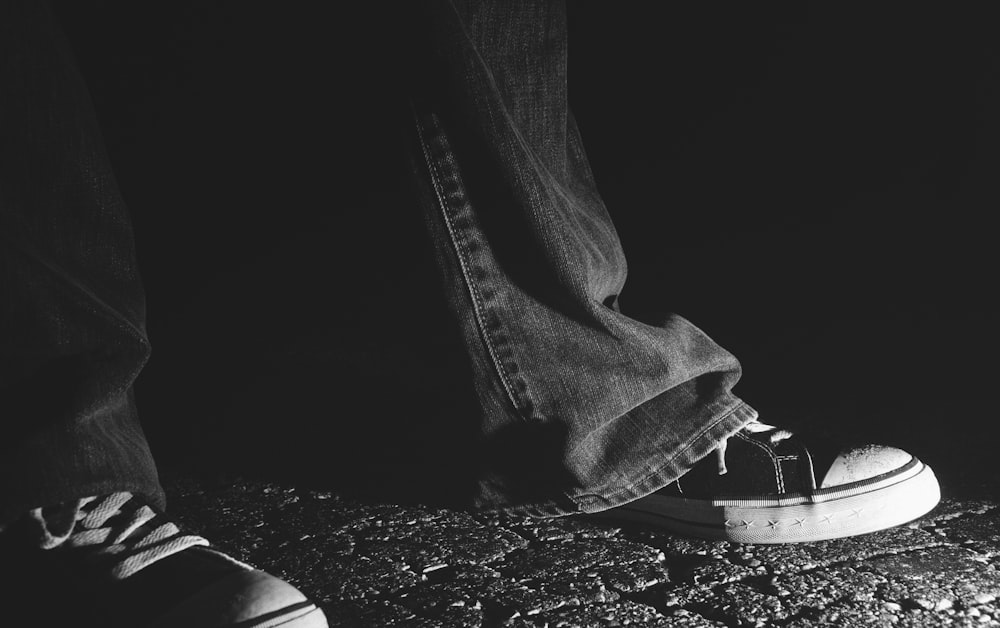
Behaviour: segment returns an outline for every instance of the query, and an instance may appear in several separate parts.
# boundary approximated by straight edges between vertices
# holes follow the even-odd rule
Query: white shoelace
[[[130,493],[120,492],[101,497],[91,497],[81,500],[75,529],[64,544],[69,547],[92,547],[96,555],[116,557],[110,573],[114,579],[124,579],[161,559],[194,546],[207,546],[209,541],[199,536],[182,534],[177,526],[170,521],[154,522],[158,515],[152,508],[144,504],[134,509],[124,507],[135,497]]]
[[[793,436],[793,433],[788,430],[778,428],[774,426],[762,423],[758,421],[753,421],[741,428],[750,433],[765,433],[770,432],[769,438],[772,444],[777,443]],[[728,439],[720,444],[716,451],[718,466],[718,474],[721,475],[728,473],[725,457]]]

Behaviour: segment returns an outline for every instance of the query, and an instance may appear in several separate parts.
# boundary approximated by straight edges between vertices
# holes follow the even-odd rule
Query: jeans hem
[[[623,505],[663,488],[681,476],[695,464],[717,448],[722,442],[758,416],[757,411],[741,400],[736,399],[736,405],[727,406],[698,434],[681,447],[675,455],[651,472],[628,483],[622,488],[613,488],[609,491],[576,495],[567,495],[563,498],[539,503],[490,510],[498,513],[522,515],[538,518],[548,518],[598,512]]]
[[[0,530],[14,523],[34,509],[50,506],[87,497],[104,495],[117,492],[129,492],[147,499],[154,508],[161,511],[165,510],[166,501],[164,492],[158,481],[140,481],[112,478],[69,486],[58,486],[35,491],[32,497],[20,499],[10,503],[3,504],[0,508]]]

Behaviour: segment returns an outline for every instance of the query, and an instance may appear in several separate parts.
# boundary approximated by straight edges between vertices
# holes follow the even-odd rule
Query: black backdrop
[[[746,375],[736,390],[773,421],[855,433],[908,447],[940,470],[947,490],[990,490],[1000,479],[991,462],[996,359],[992,214],[999,199],[994,173],[1000,159],[1000,53],[983,14],[821,6],[781,8],[684,6],[674,3],[572,2],[570,9],[570,95],[600,187],[621,234],[632,269],[622,308],[641,318],[669,308],[687,316],[742,359]],[[54,3],[90,86],[123,194],[132,211],[148,299],[153,357],[138,385],[140,410],[163,467],[372,485],[405,497],[425,483],[456,481],[461,435],[470,432],[469,383],[435,285],[416,212],[396,191],[387,68],[396,63],[378,14],[392,7],[287,7],[260,2],[163,3],[64,1]]]

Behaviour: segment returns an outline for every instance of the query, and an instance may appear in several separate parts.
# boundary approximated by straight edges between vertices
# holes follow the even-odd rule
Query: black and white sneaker
[[[182,533],[164,514],[157,512],[140,498],[129,493],[120,492],[81,500],[71,531],[47,552],[76,577],[116,625],[153,628],[275,628],[326,628],[328,624],[322,611],[293,586],[274,576],[253,568],[209,547],[205,538]]]
[[[895,448],[877,445],[832,449],[824,454],[823,447],[807,446],[789,431],[754,421],[729,438],[716,452],[700,462],[677,481],[652,494],[603,513],[606,517],[645,523],[690,536],[746,543],[787,543],[824,540],[869,533],[906,523],[928,513],[940,500],[940,487],[931,469],[909,453]]]

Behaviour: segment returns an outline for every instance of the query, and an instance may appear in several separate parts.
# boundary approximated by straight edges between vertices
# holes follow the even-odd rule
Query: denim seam
[[[434,159],[421,122],[415,111],[413,111],[417,133],[425,163],[427,164],[434,192],[453,248],[457,257],[467,291],[472,301],[474,317],[482,339],[506,394],[515,409],[522,413],[531,405],[519,402],[517,394],[493,340],[485,316],[486,306],[478,287],[473,280],[468,251],[457,236],[457,229],[449,212],[449,205],[446,199],[442,181],[443,177]],[[443,133],[436,119],[432,116],[431,121],[436,135],[440,137]],[[441,150],[449,152],[443,136]],[[461,184],[457,177],[451,177],[460,189]]]
[[[517,184],[529,192],[529,202],[536,208],[544,206],[541,197],[534,191],[540,188],[546,190],[555,190],[555,195],[565,203],[572,205],[574,202],[568,192],[545,163],[531,148],[519,125],[509,113],[510,109],[503,91],[497,83],[494,74],[468,30],[464,21],[459,14],[453,2],[448,2],[460,26],[461,34],[463,38],[473,52],[478,66],[482,73],[482,79],[488,83],[491,91],[499,95],[504,102],[504,106],[499,108],[502,120],[502,126],[510,132],[523,152],[523,156],[532,164],[531,174],[539,185],[534,186]],[[484,107],[492,133],[498,134],[501,127],[495,107]],[[569,251],[571,247],[567,230],[562,228],[556,228],[549,231],[558,236],[562,251]],[[553,216],[551,212],[540,212],[548,222],[564,221],[563,217]]]

